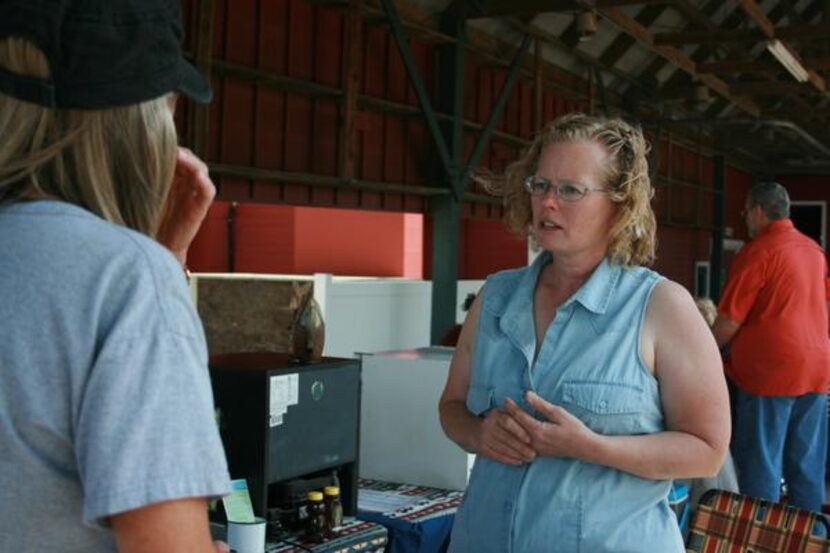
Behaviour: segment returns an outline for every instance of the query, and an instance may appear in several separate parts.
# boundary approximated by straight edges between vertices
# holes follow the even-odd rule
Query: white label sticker
[[[289,380],[287,376],[282,375],[280,376],[271,376],[270,381],[269,424],[270,427],[282,424],[282,416],[287,412],[289,389]]]

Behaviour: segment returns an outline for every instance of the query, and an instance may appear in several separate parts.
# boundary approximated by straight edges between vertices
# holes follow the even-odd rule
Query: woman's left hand
[[[216,194],[216,189],[209,176],[207,165],[188,149],[179,147],[173,181],[169,191],[156,239],[171,251],[184,267],[188,249],[200,227]]]
[[[531,438],[531,445],[539,455],[557,457],[583,458],[587,447],[589,448],[592,440],[596,435],[576,417],[563,408],[550,403],[533,392],[527,392],[526,399],[531,406],[545,417],[547,421],[538,420],[522,409],[509,398],[505,400],[506,411],[520,424]]]

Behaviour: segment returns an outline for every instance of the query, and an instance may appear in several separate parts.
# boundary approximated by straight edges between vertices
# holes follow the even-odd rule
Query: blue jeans
[[[824,481],[827,452],[827,395],[816,393],[794,396],[773,397],[757,396],[738,390],[736,396],[736,419],[734,423],[732,448],[741,494],[777,502],[780,498],[780,483],[782,476],[787,482],[789,503],[801,508],[820,512],[824,499]]]

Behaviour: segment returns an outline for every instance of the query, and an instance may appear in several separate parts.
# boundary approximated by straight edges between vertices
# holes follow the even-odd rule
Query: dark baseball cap
[[[196,101],[206,104],[212,96],[208,81],[182,55],[181,46],[183,35],[179,0],[0,0],[0,38],[19,37],[34,43],[45,55],[50,65],[51,77],[46,79],[23,76],[0,68],[0,92],[21,100],[53,108],[78,109],[99,109],[134,104],[160,97],[172,91],[181,92]]]

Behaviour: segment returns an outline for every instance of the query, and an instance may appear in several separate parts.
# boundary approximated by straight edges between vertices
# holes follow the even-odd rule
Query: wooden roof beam
[[[715,30],[719,27],[695,5],[689,0],[670,0],[669,5],[689,20],[689,21],[701,26],[708,30]]]
[[[754,0],[740,0],[741,7],[758,26],[768,40],[777,39],[782,40],[776,36],[776,30],[775,26],[769,19],[766,14]],[[824,78],[819,75],[813,70],[805,67],[797,51],[781,40],[781,43],[789,52],[807,71],[809,81],[818,91],[825,92],[827,87]]]
[[[635,38],[647,48],[663,57],[690,75],[698,77],[700,81],[744,111],[756,117],[760,115],[760,107],[750,99],[732,95],[727,84],[720,79],[710,74],[698,75],[695,62],[681,50],[668,46],[655,45],[654,40],[654,34],[618,8],[599,8],[598,10],[604,18]],[[578,0],[581,5],[589,10],[592,6],[593,0]]]
[[[636,39],[630,35],[621,32],[605,49],[598,58],[606,65],[612,66],[630,50],[631,46],[636,43]],[[634,18],[644,27],[648,27],[654,23],[666,10],[666,5],[649,5],[640,11]]]

